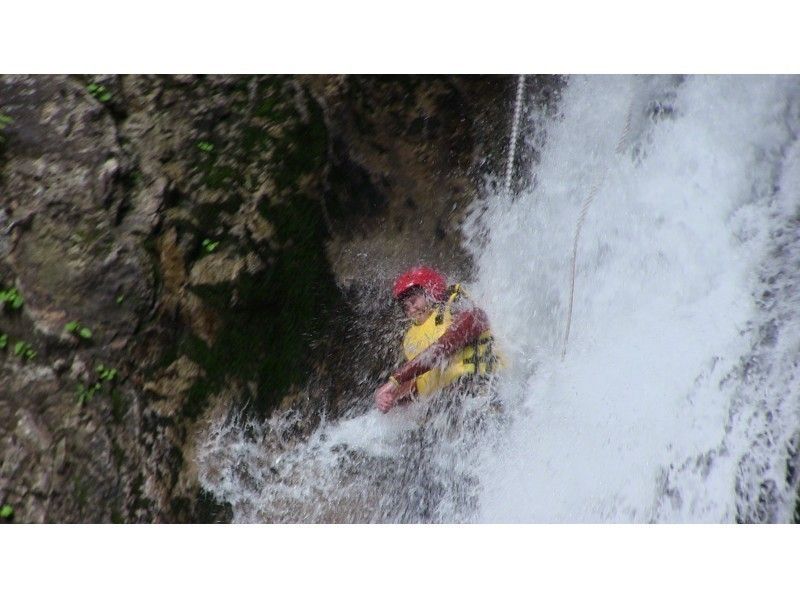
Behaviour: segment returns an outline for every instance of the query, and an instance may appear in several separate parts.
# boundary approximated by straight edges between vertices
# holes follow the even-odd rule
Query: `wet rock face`
[[[244,406],[261,417],[276,408],[301,410],[307,430],[323,407],[332,417],[368,387],[392,357],[387,349],[362,350],[371,335],[385,335],[394,323],[384,301],[386,281],[408,263],[426,259],[461,277],[469,272],[458,229],[465,209],[478,190],[483,174],[499,166],[485,157],[502,155],[513,81],[509,78],[419,77],[119,76],[109,77],[0,76],[0,115],[7,116],[0,148],[0,291],[16,289],[23,304],[4,303],[0,319],[0,502],[13,507],[16,521],[225,521],[231,512],[199,489],[192,455],[197,436],[210,418]],[[366,323],[356,309],[366,293],[377,301],[375,317]]]
[[[328,255],[339,282],[358,285],[361,278],[377,279],[384,285],[410,263],[432,263],[459,280],[469,276],[470,262],[462,248],[461,228],[469,204],[504,173],[516,82],[513,76],[383,76],[316,78],[308,83],[327,111],[331,142],[331,197],[327,206],[337,232],[328,244]],[[528,113],[538,104],[553,103],[561,82],[556,77],[528,77],[527,82]],[[518,169],[525,171],[533,156],[522,147],[517,156]],[[522,124],[530,132],[527,117]]]
[[[0,353],[0,426],[5,442],[0,469],[0,500],[15,507],[17,521],[109,521],[115,512],[122,513],[121,479],[113,462],[117,441],[110,405],[127,402],[124,391],[113,389],[108,381],[85,408],[77,403],[81,390],[97,383],[96,367],[124,361],[123,351],[145,313],[152,287],[147,255],[134,240],[118,233],[116,218],[125,194],[119,180],[125,158],[117,139],[113,120],[80,82],[66,77],[5,77],[0,80],[0,110],[11,117],[0,177],[0,197],[7,224],[1,232],[0,283],[4,289],[15,288],[25,302],[18,310],[3,309],[0,326],[8,341]],[[65,330],[69,322],[77,323],[74,332]]]
[[[329,255],[339,281],[356,284],[365,276],[385,282],[410,263],[426,262],[437,264],[455,276],[465,276],[470,266],[460,246],[460,228],[467,205],[473,200],[482,181],[480,176],[501,165],[505,130],[486,127],[486,121],[505,122],[510,78],[500,77],[348,77],[337,80],[317,80],[311,83],[328,110],[331,133],[332,172],[331,183],[334,192],[327,206],[338,232],[328,246]],[[488,155],[495,159],[484,162]]]

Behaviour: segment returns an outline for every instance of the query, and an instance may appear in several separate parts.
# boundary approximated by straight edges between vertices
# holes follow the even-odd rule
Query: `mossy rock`
[[[174,207],[188,215],[173,222],[185,246],[190,247],[187,268],[193,272],[188,289],[216,314],[219,324],[214,342],[208,343],[191,330],[181,331],[176,349],[201,367],[206,374],[190,388],[183,415],[194,419],[207,407],[209,395],[236,381],[238,386],[255,389],[255,395],[242,398],[259,413],[268,413],[292,387],[305,383],[314,358],[309,346],[324,333],[325,316],[340,297],[327,261],[324,245],[327,233],[321,200],[323,186],[320,182],[327,158],[328,137],[321,109],[306,91],[291,85],[287,77],[244,79],[229,90],[233,97],[245,97],[243,90],[250,92],[250,101],[232,101],[223,136],[213,128],[204,135],[204,149],[193,148],[197,155],[195,168],[207,190],[217,193],[215,201],[193,201],[188,193],[178,198]],[[248,202],[275,233],[260,241],[231,231],[230,223],[242,220],[237,211]],[[269,196],[254,194],[261,171],[268,172],[274,192]],[[249,254],[260,267],[254,272],[242,267]],[[214,239],[214,253],[208,253],[206,239]],[[215,278],[206,271],[212,267],[221,269]]]

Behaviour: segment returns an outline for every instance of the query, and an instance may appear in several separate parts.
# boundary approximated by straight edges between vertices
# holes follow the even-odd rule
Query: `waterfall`
[[[453,413],[431,413],[421,403],[383,415],[369,408],[320,425],[308,439],[293,439],[291,415],[260,422],[216,422],[198,451],[200,482],[218,498],[232,503],[235,521],[434,522],[673,522],[792,521],[797,496],[800,441],[800,110],[800,80],[788,77],[593,77],[570,77],[560,97],[557,116],[533,113],[538,159],[529,188],[511,200],[505,193],[478,199],[465,226],[465,240],[477,267],[468,289],[487,312],[510,365],[499,381],[500,416],[486,417],[487,399],[467,396],[457,408],[459,426],[448,425]],[[568,312],[575,226],[591,194],[577,248],[571,328],[565,358],[561,358]]]
[[[800,228],[800,143],[800,83],[794,77],[575,77],[564,90],[559,117],[546,123],[545,140],[533,187],[513,204],[489,201],[473,228],[482,228],[488,237],[476,251],[479,293],[499,335],[513,351],[517,367],[506,390],[505,399],[519,410],[503,449],[494,456],[482,479],[481,521],[644,522],[790,521],[797,493],[797,447],[800,430]],[[573,228],[592,186],[598,189],[582,230],[578,252],[572,332],[564,362],[559,351],[566,318]],[[618,144],[626,125],[630,131],[622,148]]]

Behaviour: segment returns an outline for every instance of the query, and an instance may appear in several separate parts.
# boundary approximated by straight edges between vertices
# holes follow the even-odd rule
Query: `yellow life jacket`
[[[487,330],[474,342],[452,355],[446,363],[439,367],[434,368],[416,378],[417,391],[421,395],[428,395],[447,386],[463,376],[477,375],[487,375],[498,369],[499,362],[493,350],[493,339],[491,332]],[[454,301],[460,296],[465,295],[459,284],[448,289],[449,297],[445,304],[440,304],[422,324],[413,326],[406,332],[403,342],[404,355],[409,362],[439,339],[453,322],[452,308]]]

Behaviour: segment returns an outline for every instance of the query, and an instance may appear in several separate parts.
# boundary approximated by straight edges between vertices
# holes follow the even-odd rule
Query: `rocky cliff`
[[[0,83],[0,504],[4,522],[147,522],[226,521],[229,508],[213,502],[198,486],[193,456],[197,435],[212,418],[243,411],[258,418],[286,408],[300,412],[297,434],[309,431],[321,413],[333,417],[365,395],[390,358],[387,342],[372,350],[363,339],[391,334],[392,322],[386,284],[400,269],[419,260],[436,264],[455,277],[469,276],[469,260],[461,248],[460,226],[467,207],[503,167],[515,82],[512,77],[218,76],[1,76]],[[528,105],[550,101],[558,92],[557,78],[529,78]],[[367,300],[376,306],[367,322],[361,307]],[[536,159],[523,151],[521,161]]]

